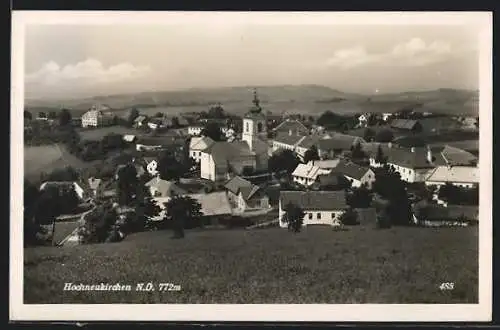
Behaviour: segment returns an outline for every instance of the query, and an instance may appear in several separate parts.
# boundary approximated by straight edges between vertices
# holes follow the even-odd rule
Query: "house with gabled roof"
[[[404,119],[395,119],[390,124],[391,128],[401,131],[414,132],[421,132],[423,128],[422,124],[418,120]]]
[[[283,221],[283,217],[286,213],[286,208],[289,203],[299,206],[304,211],[303,226],[314,225],[326,225],[335,226],[340,224],[340,217],[348,208],[345,191],[281,191],[279,201],[279,221],[280,227],[285,228],[287,227],[287,223]]]
[[[227,191],[229,200],[234,206],[236,210],[243,212],[251,210],[266,209],[270,207],[268,196],[262,188],[238,176],[235,176],[226,183],[224,187]]]
[[[307,136],[298,143],[295,149],[296,152],[299,159],[303,161],[306,153],[312,146],[317,146],[320,140],[324,139],[323,138],[322,136],[316,134],[314,135],[309,135]]]
[[[164,180],[157,176],[146,183],[145,186],[149,188],[150,192],[153,197],[171,198],[172,196],[181,195],[186,195],[188,192],[181,188],[173,182],[171,181]]]
[[[317,166],[312,163],[305,164],[299,163],[295,169],[292,174],[293,181],[297,183],[305,186],[309,186],[313,184],[316,180],[319,175],[326,174],[330,173],[331,170],[321,168]]]
[[[201,161],[201,154],[203,150],[205,150],[215,143],[215,141],[209,137],[203,137],[193,136],[190,140],[189,149],[189,153],[190,157],[194,159],[197,163]]]
[[[356,188],[360,187],[364,184],[370,190],[375,179],[375,174],[370,168],[361,166],[357,164],[350,161],[341,160],[338,164],[332,171],[333,171],[342,175],[351,183],[351,187]]]
[[[457,186],[467,188],[472,188],[479,184],[479,168],[474,166],[439,166],[429,172],[428,176],[425,181],[425,184],[429,186],[435,186],[439,187],[448,183]]]
[[[295,134],[291,132],[279,132],[274,138],[272,144],[272,151],[275,152],[279,150],[290,150],[296,153],[297,146],[308,136],[306,135]]]
[[[307,135],[309,134],[309,130],[303,123],[298,120],[288,118],[275,127],[273,130],[276,134],[282,133],[298,135]]]
[[[361,146],[366,142],[363,138],[339,133],[335,133],[333,134],[328,134],[322,139],[318,141],[318,152],[321,158],[324,159],[334,158],[346,152],[351,150],[358,142]]]

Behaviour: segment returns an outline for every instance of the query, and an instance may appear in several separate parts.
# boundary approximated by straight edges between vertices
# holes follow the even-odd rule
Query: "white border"
[[[10,289],[10,319],[20,321],[111,320],[190,321],[413,321],[429,322],[462,321],[491,321],[492,308],[492,130],[492,12],[367,12],[305,13],[295,12],[283,13],[261,12],[257,13],[243,12],[132,12],[12,11],[12,51],[11,158],[11,170]],[[479,30],[480,52],[480,168],[481,182],[480,187],[479,264],[479,304],[462,304],[448,305],[440,304],[382,305],[373,304],[345,305],[341,304],[289,305],[136,305],[132,304],[120,305],[23,305],[23,245],[22,230],[23,222],[19,221],[23,203],[22,185],[24,165],[23,156],[22,111],[24,103],[24,29],[27,24],[111,24],[234,24],[234,22],[241,24],[322,24],[369,25],[468,25]]]

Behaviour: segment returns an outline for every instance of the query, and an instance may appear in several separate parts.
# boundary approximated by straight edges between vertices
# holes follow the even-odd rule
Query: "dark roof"
[[[261,112],[258,112],[253,109],[252,109],[244,115],[244,118],[253,119],[267,120],[265,114],[260,111]]]
[[[432,168],[436,166],[442,165],[446,165],[446,163],[440,152],[440,148],[435,148],[431,149],[432,152],[433,162],[429,163],[427,159],[427,148],[414,148],[413,153],[411,149],[401,148],[391,148],[387,154],[383,154],[388,157],[387,162],[393,164],[404,167],[416,169],[421,168]]]
[[[346,195],[344,191],[281,191],[280,195],[281,207],[285,208],[288,203],[292,203],[299,206],[304,210],[322,210],[326,211],[333,210],[345,209],[348,207],[346,203]]]
[[[298,143],[307,136],[303,135],[297,134],[295,134],[290,135],[288,132],[279,132],[275,138],[274,137],[274,141],[288,145],[292,146]]]
[[[307,135],[298,145],[298,146],[309,149],[311,147],[314,145],[317,145],[320,140],[322,139],[321,136],[317,135]]]
[[[344,134],[334,134],[332,137],[320,140],[318,143],[318,147],[321,151],[340,150],[350,150],[352,146],[353,146],[359,141],[362,145],[365,141],[362,138],[355,136],[348,135]]]
[[[464,150],[447,145],[446,145],[441,152],[442,155],[448,164],[453,166],[464,165],[469,165],[477,163],[477,157],[470,153]]]
[[[235,176],[225,184],[225,188],[231,192],[235,194],[239,194],[241,192],[244,199],[247,200],[254,196],[255,194],[260,188],[259,186],[255,185],[248,181],[238,176]]]
[[[394,128],[400,129],[411,130],[415,128],[417,124],[420,124],[418,120],[402,119],[396,119],[391,122],[391,127]]]
[[[204,150],[204,152],[211,154],[213,158],[216,165],[223,165],[227,164],[230,160],[239,158],[244,157],[254,156],[255,155],[250,149],[247,143],[244,141],[227,142],[214,142],[211,146]]]
[[[297,120],[293,120],[287,119],[281,123],[276,127],[272,130],[276,131],[289,132],[290,130],[295,133],[299,132],[300,133],[305,133],[309,132],[309,130],[304,124]]]
[[[388,155],[389,152],[392,147],[388,143],[368,142],[362,145],[362,147],[363,151],[370,157],[375,157],[378,151],[379,146],[381,147],[383,155]]]
[[[326,186],[334,186],[339,185],[340,182],[338,173],[332,172],[328,174],[322,174],[317,176],[316,182],[319,187]]]
[[[346,160],[341,160],[339,163],[333,170],[337,173],[344,174],[342,175],[348,176],[357,180],[360,180],[370,169],[358,165],[352,162],[344,161]]]

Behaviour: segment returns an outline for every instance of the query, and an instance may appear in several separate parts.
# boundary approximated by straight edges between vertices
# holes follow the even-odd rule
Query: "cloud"
[[[332,57],[324,63],[328,66],[338,67],[344,70],[369,64],[418,67],[441,62],[449,58],[453,54],[451,44],[441,41],[435,41],[428,43],[419,38],[414,38],[406,42],[396,45],[391,49],[384,53],[369,53],[363,46],[358,46],[353,48],[337,50]]]
[[[149,66],[136,66],[130,63],[121,63],[105,68],[101,62],[95,59],[87,59],[87,60],[73,64],[62,66],[53,61],[48,62],[41,67],[38,71],[30,73],[26,75],[26,82],[30,84],[52,87],[62,85],[80,86],[101,84],[104,83],[115,83],[143,77],[149,74],[151,70]]]

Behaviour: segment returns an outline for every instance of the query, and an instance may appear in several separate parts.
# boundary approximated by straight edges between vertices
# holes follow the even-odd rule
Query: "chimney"
[[[427,159],[428,163],[433,163],[433,158],[431,149],[428,145],[427,148]]]

